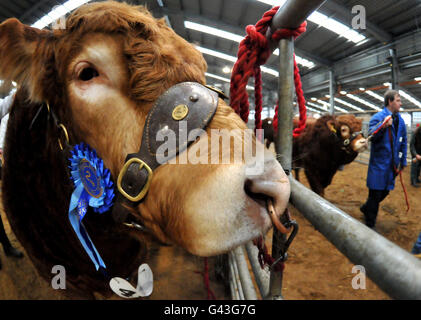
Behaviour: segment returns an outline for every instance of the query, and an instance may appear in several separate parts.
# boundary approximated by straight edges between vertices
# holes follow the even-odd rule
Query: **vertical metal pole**
[[[289,174],[291,171],[292,145],[293,115],[294,81],[294,70],[293,61],[294,43],[292,38],[288,39],[282,39],[279,44],[279,55],[280,59],[279,78],[278,84],[279,88],[278,126],[275,144],[276,152],[278,156],[278,160],[285,171]],[[282,273],[278,272],[271,272],[270,283],[269,298],[276,299],[282,299]],[[275,229],[273,230],[272,251],[272,255],[276,260],[280,255],[280,249],[286,241],[286,236]]]
[[[396,49],[390,49],[391,59],[391,64],[392,82],[392,86],[391,86],[393,90],[399,90],[399,71],[398,60],[396,54]]]
[[[263,269],[261,269],[258,259],[258,250],[256,246],[250,241],[245,245],[247,252],[249,261],[253,271],[257,285],[259,289],[262,299],[266,299],[268,297],[269,291],[270,274]]]
[[[414,125],[414,121],[413,112],[410,112],[410,124],[411,134],[414,130],[413,129]]]
[[[329,86],[330,104],[330,114],[333,115],[334,115],[334,78],[334,74],[333,69],[330,69],[329,72]]]
[[[236,288],[238,293],[238,299],[241,300],[245,300],[244,294],[240,278],[238,270],[238,268],[236,260],[234,256],[234,252],[232,250],[230,253],[229,251],[230,266],[232,266],[232,270],[234,283],[234,288]]]
[[[235,260],[236,260],[238,271],[239,276],[241,281],[241,285],[243,290],[244,296],[246,300],[257,300],[257,296],[251,277],[248,267],[243,248],[244,247],[240,246],[233,250],[233,255]]]

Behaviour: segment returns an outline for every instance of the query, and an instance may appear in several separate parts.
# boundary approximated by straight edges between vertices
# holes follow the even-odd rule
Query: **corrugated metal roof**
[[[388,0],[377,1],[367,0],[328,0],[317,11],[350,27],[353,16],[351,10],[354,5],[363,5],[367,15],[367,30],[357,30],[367,37],[367,41],[360,46],[313,22],[308,21],[307,32],[296,40],[296,50],[306,58],[313,57],[317,67],[310,69],[300,66],[301,74],[309,78],[322,69],[321,62],[338,65],[350,57],[373,50],[377,52],[389,49],[388,44],[398,39],[405,39],[406,46],[401,44],[397,52],[399,61],[403,63],[401,81],[407,81],[421,73],[421,57],[415,56],[421,52],[421,44],[417,40],[420,25],[421,3],[415,0],[404,0],[400,1]],[[227,39],[223,39],[216,34],[209,34],[184,28],[184,21],[188,20],[244,36],[247,25],[256,23],[271,6],[255,0],[158,0],[129,1],[129,3],[146,5],[157,18],[167,16],[172,28],[188,41],[205,48],[215,50],[235,57],[238,49],[238,43]],[[0,5],[0,21],[13,17],[20,19],[23,23],[32,24],[49,12],[52,8],[66,2],[62,0],[1,0]],[[338,90],[354,91],[361,87],[366,88],[380,86],[385,82],[391,82],[391,74],[387,72],[364,78],[364,71],[357,81],[337,81]],[[210,72],[229,79],[229,75],[222,72],[224,66],[232,67],[233,63],[204,54]],[[277,79],[271,75],[263,73],[265,88],[268,95],[273,96],[272,91],[277,91]],[[421,85],[416,84],[404,87],[410,94],[421,101]],[[312,97],[323,98],[329,91],[325,88],[306,94],[308,100]],[[364,110],[370,110],[367,106],[347,97],[340,98]],[[278,68],[278,58],[272,55],[266,66],[273,69]],[[379,101],[365,94],[360,94],[362,98],[379,106]],[[413,104],[403,98],[405,106],[416,108]],[[209,83],[216,84],[217,80],[209,79]],[[338,104],[342,108],[352,110],[346,106]],[[382,90],[377,90],[378,94],[383,95]],[[388,62],[379,60],[379,64]],[[404,37],[411,34],[412,38]],[[353,63],[359,63],[357,58]],[[336,75],[340,78],[345,75]]]

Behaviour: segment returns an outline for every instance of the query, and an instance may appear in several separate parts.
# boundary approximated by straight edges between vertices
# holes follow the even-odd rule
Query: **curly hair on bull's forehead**
[[[341,115],[337,117],[337,119],[339,123],[348,125],[353,131],[360,131],[362,127],[362,119],[354,117],[356,116],[349,114],[347,115]]]
[[[204,74],[207,68],[204,58],[193,46],[179,36],[167,26],[164,20],[156,20],[143,6],[135,6],[111,1],[103,3],[92,3],[81,7],[69,16],[66,23],[66,29],[63,33],[65,39],[67,34],[73,39],[82,38],[90,33],[101,33],[113,35],[120,35],[124,39],[123,52],[127,60],[127,65],[130,75],[129,85],[131,98],[141,103],[153,102],[168,88],[177,83],[185,81],[192,81],[204,84],[205,80]]]
[[[97,32],[112,33],[118,32],[127,33],[139,27],[145,28],[144,32],[150,34],[150,35],[158,33],[159,29],[154,18],[144,6],[133,6],[123,3],[108,1],[103,3],[90,3],[82,6],[69,15],[66,21],[66,30],[72,32],[77,31],[81,33]]]

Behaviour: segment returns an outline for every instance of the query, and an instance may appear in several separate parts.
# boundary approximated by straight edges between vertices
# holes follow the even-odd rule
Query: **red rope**
[[[383,122],[374,132],[369,135],[368,140],[369,140],[381,130],[392,117],[391,115],[390,115],[386,117]]]
[[[255,26],[251,25],[246,27],[247,36],[240,42],[237,59],[232,72],[230,88],[231,106],[241,117],[243,121],[248,122],[249,110],[249,103],[246,88],[249,79],[252,75],[255,80],[255,128],[260,129],[262,125],[261,117],[262,107],[262,83],[260,66],[264,64],[271,55],[268,39],[266,37],[266,33],[273,17],[279,9],[279,5],[264,13],[262,19],[258,21]],[[300,112],[300,119],[298,128],[294,129],[293,136],[297,136],[305,129],[306,115],[305,99],[303,95],[299,70],[294,57],[294,79],[298,104]],[[296,38],[306,30],[306,21],[296,29],[281,29],[272,34],[272,40],[277,41],[286,38]],[[277,118],[276,116],[273,122],[275,130],[277,129]],[[274,113],[277,115],[277,107]]]
[[[204,261],[204,272],[196,271],[193,272],[197,273],[202,274],[204,279],[204,282],[207,293],[207,299],[210,300],[216,300],[215,294],[213,292],[210,288],[209,271],[208,264],[208,260],[205,256]]]
[[[305,101],[302,88],[301,78],[299,72],[299,68],[294,58],[294,78],[295,88],[299,110],[299,122],[298,127],[293,130],[293,137],[298,137],[305,128],[307,119],[306,112]],[[273,119],[273,124],[274,132],[277,132],[278,120],[278,103],[275,108],[275,115]],[[294,56],[295,58],[295,53]]]
[[[212,290],[210,289],[209,274],[208,263],[208,259],[206,258],[204,258],[204,278],[205,286],[207,290],[207,299],[210,300],[214,300],[216,299],[214,294]]]
[[[407,193],[403,180],[402,173],[402,168],[399,172],[400,179],[401,185],[403,189],[406,203],[407,207],[406,213],[407,212],[410,210],[410,206]]]
[[[265,265],[272,266],[275,261],[275,259],[269,254],[266,246],[263,242],[263,238],[259,237],[253,241],[254,245],[256,245],[259,251],[258,254],[258,260],[260,265],[263,270],[265,266]],[[281,272],[284,270],[285,266],[283,262],[278,262],[274,267],[273,265],[273,270],[276,272]]]

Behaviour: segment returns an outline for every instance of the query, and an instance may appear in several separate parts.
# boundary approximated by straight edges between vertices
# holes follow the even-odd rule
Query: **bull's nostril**
[[[244,188],[246,193],[252,192],[249,190],[251,189],[252,181],[253,180],[247,179],[246,180],[244,184]]]
[[[263,193],[258,193],[251,191],[254,189],[253,184],[254,182],[250,179],[246,179],[246,180],[244,184],[244,190],[248,197],[249,197],[261,205],[265,207],[266,207],[266,202],[268,199],[272,199],[271,197]]]

